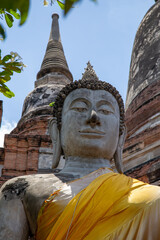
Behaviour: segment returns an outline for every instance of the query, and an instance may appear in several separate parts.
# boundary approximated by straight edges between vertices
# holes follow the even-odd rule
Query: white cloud
[[[4,135],[10,133],[11,131],[12,130],[16,127],[17,123],[16,122],[12,122],[10,123],[9,121],[5,120],[4,119],[0,129],[0,147],[3,147],[4,141]]]

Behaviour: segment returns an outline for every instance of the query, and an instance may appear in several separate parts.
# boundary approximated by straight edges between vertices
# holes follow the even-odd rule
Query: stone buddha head
[[[56,167],[59,161],[61,154],[63,153],[66,160],[71,157],[75,159],[77,158],[84,159],[90,159],[90,161],[98,161],[103,160],[110,161],[114,160],[117,171],[121,173],[123,171],[122,164],[122,153],[125,136],[124,115],[124,106],[123,101],[118,91],[111,85],[109,83],[100,81],[97,76],[90,63],[88,63],[84,73],[82,79],[66,85],[59,93],[56,99],[53,109],[54,118],[50,121],[50,133],[53,143],[53,167]]]

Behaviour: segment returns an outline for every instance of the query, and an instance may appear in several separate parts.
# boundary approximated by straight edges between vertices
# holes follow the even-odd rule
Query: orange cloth
[[[72,200],[63,199],[64,194],[60,194],[61,190],[54,192],[41,208],[38,218],[38,227],[36,239],[39,240],[78,240],[82,239],[89,240],[154,240],[160,240],[160,187],[149,185],[121,174],[111,172],[100,176],[95,179],[91,183],[72,198]],[[79,180],[75,181],[78,187]]]

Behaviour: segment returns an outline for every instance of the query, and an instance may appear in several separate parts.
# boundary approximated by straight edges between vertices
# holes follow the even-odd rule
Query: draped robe
[[[82,239],[89,240],[103,240],[101,239],[110,240],[160,240],[160,187],[147,184],[132,178],[126,176],[122,174],[115,173],[112,171],[105,173],[105,169],[100,169],[84,177],[74,181],[69,184],[65,184],[61,189],[57,189],[44,203],[40,210],[37,222],[38,226],[36,236],[36,240],[78,240]]]

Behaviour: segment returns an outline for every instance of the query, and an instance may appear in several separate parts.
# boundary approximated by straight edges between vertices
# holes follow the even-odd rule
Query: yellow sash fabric
[[[94,180],[67,203],[67,200],[63,200],[63,193],[60,197],[61,190],[54,192],[47,201],[43,204],[38,217],[38,226],[36,238],[38,240],[78,240],[82,239],[89,240],[100,240],[104,239],[111,240],[160,240],[160,187],[149,185],[121,174],[111,172],[100,176]]]

